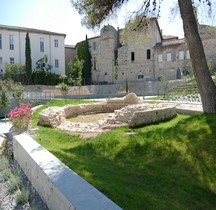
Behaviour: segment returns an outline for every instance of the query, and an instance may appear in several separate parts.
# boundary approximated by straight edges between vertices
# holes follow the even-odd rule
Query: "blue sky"
[[[46,30],[56,32],[63,33],[67,35],[65,42],[67,44],[75,44],[79,41],[84,40],[86,33],[90,37],[94,36],[95,33],[81,26],[81,18],[77,12],[72,8],[70,0],[0,0],[1,9],[0,16],[0,24],[6,25],[27,27]],[[170,16],[168,15],[171,4],[167,5],[168,4],[162,6],[161,17],[163,17],[159,19],[159,24],[165,35],[175,35],[181,37],[183,37],[182,25],[179,16],[176,17],[174,23],[169,21]],[[130,11],[134,9],[137,1],[133,0],[129,5],[122,8],[118,15],[117,19],[108,22],[115,27],[119,27],[121,28],[124,26],[126,15]],[[166,0],[166,2],[172,2],[172,0]],[[100,34],[97,31],[96,34]]]

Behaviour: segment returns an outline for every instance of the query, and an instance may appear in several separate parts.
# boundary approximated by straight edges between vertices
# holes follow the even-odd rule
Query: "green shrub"
[[[20,188],[21,184],[21,181],[19,176],[17,175],[12,175],[8,181],[7,183],[9,192],[12,193],[16,191],[16,190]]]
[[[7,158],[3,156],[0,158],[0,172],[8,168],[9,166],[9,162]]]
[[[34,70],[32,74],[32,78],[33,84],[48,85],[57,85],[59,83],[60,79],[59,80],[59,75],[55,74],[56,73],[51,73],[44,70]]]
[[[11,178],[13,174],[12,173],[10,169],[8,168],[6,168],[6,169],[2,171],[2,175],[4,180],[7,181]]]
[[[30,193],[28,189],[24,188],[23,188],[19,194],[17,195],[16,202],[17,205],[22,204],[24,204],[28,202],[30,195]]]
[[[6,64],[5,78],[5,79],[9,79],[14,81],[15,82],[21,82],[22,84],[26,84],[26,78],[25,65],[21,64]]]

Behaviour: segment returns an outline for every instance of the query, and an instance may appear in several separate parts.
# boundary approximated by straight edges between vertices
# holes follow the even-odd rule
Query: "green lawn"
[[[73,170],[97,188],[124,209],[133,210],[175,209],[207,210],[216,209],[216,115],[204,115],[191,116],[180,115],[169,121],[134,129],[130,129],[126,127],[119,128],[90,140],[85,140],[75,136],[70,136],[57,129],[46,127],[40,127],[37,133],[37,141],[55,155]],[[35,112],[33,122],[35,123],[39,112]],[[126,132],[136,132],[136,135],[126,135]]]

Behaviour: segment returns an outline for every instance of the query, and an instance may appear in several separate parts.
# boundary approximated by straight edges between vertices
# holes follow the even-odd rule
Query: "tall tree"
[[[84,57],[84,61],[83,70],[84,68],[83,76],[85,80],[86,81],[84,81],[86,85],[90,85],[91,83],[91,71],[92,67],[91,58],[92,60],[91,54],[89,49],[89,45],[87,36],[86,34],[85,46]]]
[[[180,13],[183,21],[183,25],[185,37],[187,41],[188,46],[192,62],[193,71],[197,84],[201,97],[204,113],[216,113],[216,88],[209,71],[204,51],[202,42],[199,34],[195,15],[194,14],[194,5],[197,1],[201,4],[206,5],[211,9],[211,0],[178,0],[178,4],[180,9]],[[125,3],[130,0],[111,0],[107,1],[95,0],[71,0],[73,6],[78,10],[79,14],[83,15],[82,23],[89,28],[99,27],[102,22]],[[137,15],[148,16],[150,10],[154,12],[157,10],[157,16],[159,16],[161,4],[162,0],[142,0],[143,3],[139,11],[133,14]]]
[[[183,21],[183,25],[185,37],[187,41],[188,46],[192,62],[193,71],[197,84],[201,96],[203,108],[206,113],[216,113],[216,87],[211,77],[204,51],[203,45],[198,31],[197,22],[196,18],[193,11],[194,10],[192,4],[191,0],[183,1],[185,0],[178,0],[181,16]]]
[[[28,85],[32,84],[32,63],[31,54],[31,50],[30,41],[29,34],[27,31],[25,42],[25,66],[26,70],[27,82]]]

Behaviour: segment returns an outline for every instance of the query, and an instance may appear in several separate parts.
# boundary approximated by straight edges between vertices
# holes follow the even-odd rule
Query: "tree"
[[[87,36],[86,34],[85,46],[84,59],[83,70],[84,68],[83,75],[84,80],[85,79],[84,83],[86,84],[84,85],[90,85],[91,83],[91,70],[92,66],[91,59],[92,59],[91,54],[89,49],[89,45]]]
[[[185,37],[188,45],[189,50],[192,63],[193,71],[201,97],[204,113],[216,113],[216,87],[211,77],[208,67],[205,55],[203,46],[198,30],[197,22],[196,18],[194,14],[194,5],[196,1],[188,0],[178,0],[178,4],[180,9],[180,13],[183,21],[183,25]],[[82,23],[90,28],[98,27],[107,17],[119,8],[125,3],[130,0],[112,0],[108,1],[92,0],[71,0],[73,6],[78,10],[79,14],[83,15]],[[140,10],[135,13],[138,16],[148,16],[149,11],[153,11],[158,17],[160,12],[160,8],[162,0],[144,0]],[[196,0],[202,5],[207,5],[211,10],[211,0]]]
[[[53,67],[49,64],[48,63],[48,55],[46,54],[36,62],[36,68],[37,70],[49,72],[52,68]]]
[[[27,79],[27,83],[28,85],[32,84],[32,66],[31,53],[30,40],[28,31],[26,35],[25,50],[25,67]]]
[[[83,60],[81,60],[76,56],[73,63],[71,61],[68,66],[69,74],[68,76],[73,84],[79,86],[79,97],[80,95],[80,87],[82,83],[82,74],[83,64]]]
[[[77,55],[79,60],[83,60],[82,75],[82,84],[85,85],[90,85],[91,83],[91,75],[92,63],[91,59],[92,59],[91,53],[89,49],[89,45],[87,35],[85,41],[78,43],[77,48]]]
[[[60,87],[61,92],[65,99],[66,101],[66,98],[69,92],[69,86],[63,82],[59,84],[59,89]]]
[[[7,64],[5,65],[6,69],[4,77],[7,80],[13,80],[15,82],[22,82],[20,83],[25,84],[26,82],[25,65],[21,64]]]
[[[118,79],[119,69],[118,64],[117,62],[114,68],[114,77],[117,82]]]
[[[24,89],[24,85],[23,87],[20,83],[16,83],[12,86],[11,90],[12,88],[12,95],[16,102],[17,106],[20,106],[21,102],[23,102],[23,97]]]
[[[76,56],[73,62],[69,62],[68,67],[68,79],[69,77],[71,79],[71,83],[75,84],[73,85],[81,86],[82,80],[82,74],[83,64],[83,60],[81,60]]]

